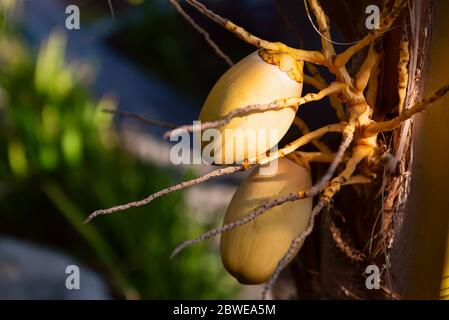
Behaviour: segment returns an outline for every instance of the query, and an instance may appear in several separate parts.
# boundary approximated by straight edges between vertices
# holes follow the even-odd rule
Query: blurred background
[[[244,288],[226,273],[221,265],[216,241],[208,241],[187,250],[170,262],[169,255],[172,249],[182,241],[220,224],[224,209],[232,196],[239,177],[227,178],[163,197],[144,207],[97,219],[85,226],[81,223],[92,210],[140,199],[169,185],[200,174],[211,169],[203,166],[187,167],[170,165],[169,144],[161,139],[162,129],[144,126],[132,120],[115,117],[100,110],[107,109],[134,112],[159,120],[185,125],[196,118],[202,103],[213,84],[228,67],[174,9],[167,0],[114,0],[112,12],[107,0],[0,0],[0,299],[170,299],[260,298],[260,288]],[[318,38],[306,18],[302,4],[295,1],[257,0],[222,1],[203,1],[217,12],[265,38],[299,46],[299,33],[309,49],[319,49]],[[206,29],[233,61],[237,61],[254,50],[184,5],[187,12]],[[65,285],[67,265],[78,265],[81,271],[81,290],[67,290]],[[81,22],[79,30],[67,30],[65,26],[67,5],[79,6]],[[303,116],[313,128],[329,121],[333,111],[316,117],[312,108],[308,108]]]

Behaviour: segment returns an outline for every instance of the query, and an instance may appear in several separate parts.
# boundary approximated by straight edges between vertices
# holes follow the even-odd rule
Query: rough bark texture
[[[439,101],[430,109],[423,114],[415,117],[413,137],[414,158],[411,173],[411,188],[408,199],[404,219],[398,234],[392,257],[392,264],[395,277],[395,285],[404,297],[414,299],[437,299],[439,295],[449,228],[449,200],[447,182],[449,175],[449,128],[448,124],[449,112],[447,106],[449,99],[446,97]],[[431,27],[421,28],[421,32],[426,32],[430,39],[430,47],[418,50],[417,56],[425,58],[429,66],[421,73],[425,75],[425,91],[429,92],[449,83],[449,66],[447,59],[449,52],[449,43],[446,38],[449,30],[449,2],[444,0],[436,0],[434,4]]]
[[[432,297],[429,293],[417,295],[419,285],[412,295],[410,285],[411,279],[418,268],[415,263],[419,241],[413,241],[424,232],[413,227],[425,217],[425,210],[413,210],[417,201],[408,197],[412,180],[416,179],[415,170],[419,164],[413,166],[412,147],[412,136],[413,121],[384,138],[393,156],[397,157],[398,162],[394,172],[385,171],[381,180],[376,186],[367,188],[344,188],[336,198],[333,209],[321,214],[320,226],[305,243],[301,253],[283,275],[274,292],[275,297],[284,298],[383,299],[405,297]],[[433,0],[415,0],[409,2],[410,6],[396,22],[393,29],[386,34],[383,41],[384,55],[380,90],[374,116],[376,120],[385,119],[392,111],[392,107],[397,105],[397,82],[397,66],[399,55],[399,45],[404,23],[406,27],[410,43],[409,83],[405,107],[409,107],[422,98],[424,91],[424,81],[431,30]],[[321,0],[323,5],[334,27],[340,31],[346,41],[359,40],[366,32],[364,22],[366,5],[375,3],[380,5],[384,1]],[[382,271],[381,290],[367,290],[365,284],[365,269],[370,264],[376,264]],[[435,292],[436,280],[442,278],[439,272],[427,291]],[[422,247],[422,252],[432,252],[427,241]],[[357,66],[364,59],[363,51],[355,62]],[[293,285],[296,285],[297,296],[291,294]],[[428,259],[436,259],[437,253],[433,255],[426,254]],[[411,190],[413,198],[421,188]],[[442,8],[449,3],[437,4]]]

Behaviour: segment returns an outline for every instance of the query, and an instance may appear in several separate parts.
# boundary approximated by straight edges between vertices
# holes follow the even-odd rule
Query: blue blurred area
[[[112,296],[107,285],[100,275],[86,267],[78,260],[66,254],[40,246],[15,239],[2,237],[0,235],[0,299],[55,299],[78,300],[94,299],[98,300],[111,299]],[[79,289],[76,288],[68,290],[64,284],[68,275],[66,271],[67,266],[77,266],[79,269]]]

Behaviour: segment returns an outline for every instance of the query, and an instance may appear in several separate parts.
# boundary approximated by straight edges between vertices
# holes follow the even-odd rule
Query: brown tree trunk
[[[406,298],[419,299],[434,299],[440,297],[440,286],[443,275],[444,261],[449,257],[445,253],[447,249],[449,225],[449,200],[447,182],[449,175],[449,119],[448,98],[444,98],[423,114],[416,116],[413,122],[413,143],[414,157],[411,172],[411,188],[408,198],[403,224],[397,237],[396,245],[392,253],[392,264],[395,277],[395,285],[398,291]],[[447,61],[449,53],[449,43],[447,39],[449,28],[449,2],[444,0],[436,0],[434,4],[432,22],[425,30],[430,36],[430,46],[421,54],[429,61],[423,77],[426,93],[449,83],[449,65]],[[449,275],[446,269],[445,276]]]
[[[386,170],[375,188],[358,190],[346,188],[338,195],[331,211],[321,213],[320,226],[305,243],[301,253],[284,273],[274,293],[277,298],[334,298],[339,299],[438,298],[443,270],[449,225],[449,197],[446,193],[446,177],[449,178],[449,110],[441,105],[449,102],[446,97],[424,115],[415,118],[386,138],[389,142],[390,151],[398,160],[394,173]],[[393,112],[392,107],[397,105],[397,68],[402,31],[406,30],[410,44],[409,81],[406,100],[406,108],[419,101],[425,93],[449,83],[449,65],[446,61],[449,51],[449,43],[446,39],[449,28],[449,2],[444,0],[413,0],[389,32],[384,36],[383,45],[384,51],[383,70],[375,115],[376,120],[386,118]],[[323,5],[331,20],[348,41],[358,40],[367,32],[364,28],[365,8],[374,1],[343,1],[321,0]],[[375,264],[382,270],[380,290],[367,290],[365,268],[371,264]],[[364,59],[363,52],[354,64]],[[292,283],[296,288],[296,294],[292,293]],[[376,1],[379,6],[384,1]]]

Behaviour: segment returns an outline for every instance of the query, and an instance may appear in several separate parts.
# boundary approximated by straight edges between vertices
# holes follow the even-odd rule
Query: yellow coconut
[[[254,52],[229,69],[218,81],[211,91],[204,104],[198,119],[203,122],[212,121],[222,118],[232,111],[249,105],[270,103],[279,99],[299,97],[302,91],[302,84],[292,79],[293,70],[298,70],[298,62],[286,54],[277,54],[276,59],[278,65],[265,62],[258,52]],[[285,134],[294,120],[296,109],[292,108],[286,108],[281,110],[258,113],[252,113],[244,117],[236,117],[228,124],[220,128],[221,136],[221,141],[214,141],[209,144],[211,150],[215,150],[211,159],[214,163],[221,164],[235,163],[263,153],[275,146]],[[265,51],[264,56],[270,56]]]
[[[279,261],[289,248],[293,239],[305,231],[312,211],[312,199],[308,198],[298,201],[285,203],[280,206],[272,208],[261,216],[247,224],[222,234],[220,245],[222,261],[226,269],[242,284],[259,284],[267,281],[273,273]],[[277,198],[282,195],[309,189],[312,184],[310,173],[307,169],[285,158],[278,160],[278,168],[274,174],[267,175],[266,172],[261,172],[262,168],[255,168],[244,181],[235,193],[227,210],[224,220],[224,224],[232,222],[245,217],[266,201]]]

